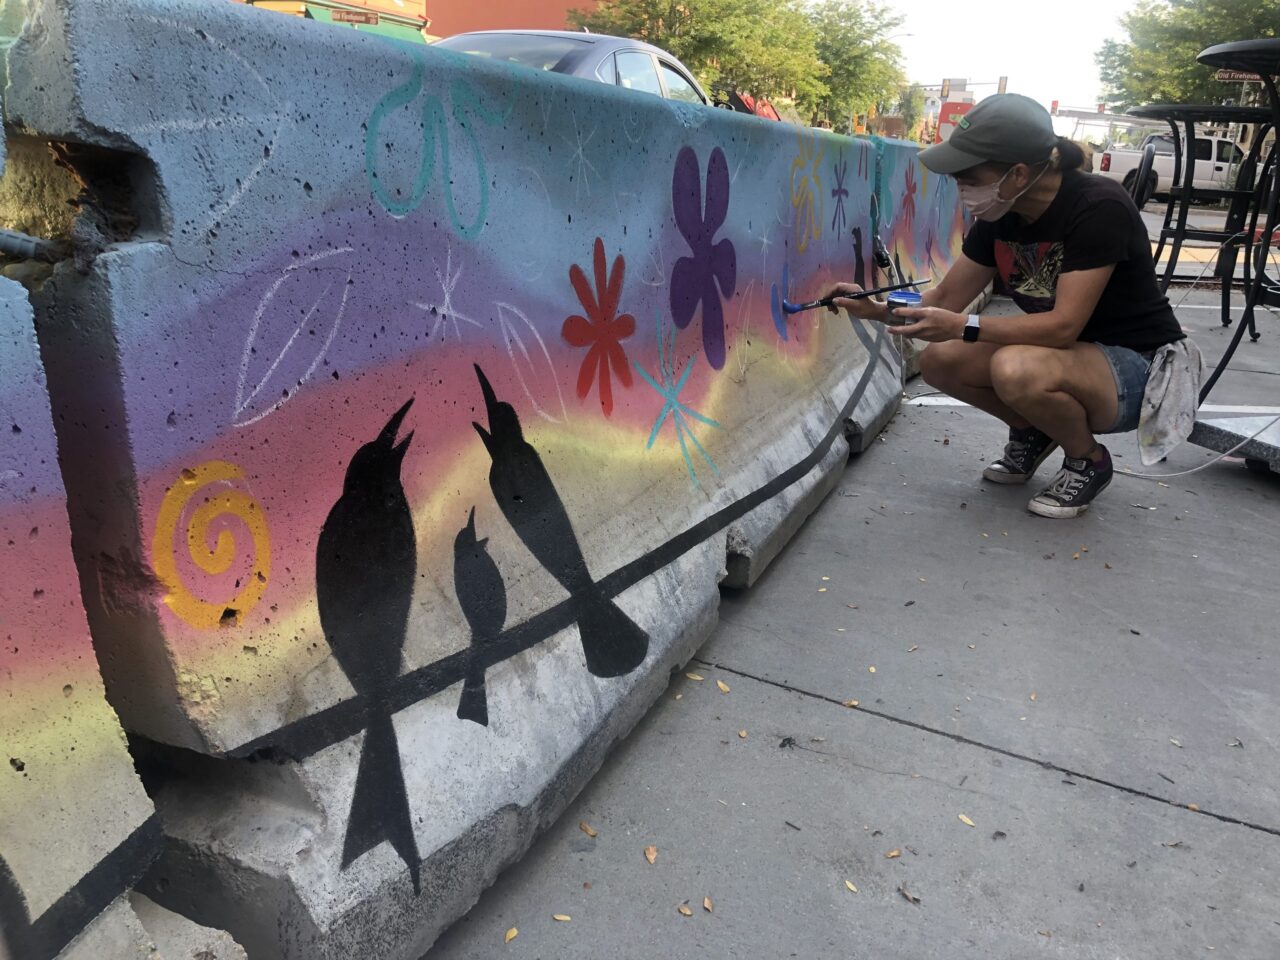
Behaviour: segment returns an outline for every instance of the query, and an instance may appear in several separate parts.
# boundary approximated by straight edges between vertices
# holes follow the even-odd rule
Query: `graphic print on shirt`
[[[995,240],[994,252],[999,275],[1017,305],[1027,313],[1044,312],[1053,309],[1056,293],[1056,286],[1063,262],[1063,242],[1041,242],[1023,243]]]

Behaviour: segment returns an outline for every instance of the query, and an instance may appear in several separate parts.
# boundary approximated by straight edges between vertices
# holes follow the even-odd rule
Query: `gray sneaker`
[[[1073,518],[1085,512],[1092,500],[1108,486],[1113,476],[1113,467],[1109,452],[1103,447],[1105,457],[1102,462],[1096,463],[1089,459],[1064,458],[1063,465],[1050,486],[1030,501],[1027,508],[1033,513],[1048,518]]]
[[[996,483],[1013,485],[1026,483],[1042,463],[1059,446],[1049,436],[1036,428],[1031,427],[1024,430],[1010,429],[1008,442],[1005,447],[1003,456],[988,466],[983,472],[984,479]]]

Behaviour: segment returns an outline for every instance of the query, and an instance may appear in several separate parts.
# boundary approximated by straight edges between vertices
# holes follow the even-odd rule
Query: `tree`
[[[836,129],[851,128],[854,115],[865,114],[874,105],[882,109],[892,107],[897,99],[897,92],[904,80],[900,49],[886,37],[902,24],[902,17],[890,14],[886,8],[864,0],[822,0],[810,8],[809,15],[817,34],[817,53],[830,70],[826,95],[818,97],[813,104],[815,119],[827,119]]]
[[[1143,0],[1119,21],[1127,34],[1126,40],[1106,40],[1095,56],[1104,86],[1103,99],[1121,110],[1140,103],[1216,103],[1233,94],[1237,88],[1214,81],[1212,69],[1196,63],[1196,56],[1207,46],[1234,40],[1280,36],[1280,4],[1270,0]]]
[[[903,120],[907,137],[914,139],[924,115],[925,97],[923,88],[918,85],[913,84],[904,86],[900,90],[897,111]]]
[[[789,97],[805,102],[815,101],[828,93],[824,78],[831,72],[816,51],[817,32],[798,0],[614,0],[594,10],[575,10],[570,13],[571,22],[594,32],[636,38],[665,49],[689,67],[707,89],[728,89],[758,97]]]

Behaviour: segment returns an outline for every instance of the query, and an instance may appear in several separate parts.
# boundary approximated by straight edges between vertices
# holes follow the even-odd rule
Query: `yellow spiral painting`
[[[245,479],[242,469],[224,461],[210,461],[196,467],[184,469],[163,500],[157,518],[152,548],[154,571],[167,590],[164,602],[180,619],[197,628],[212,629],[224,625],[229,617],[238,621],[262,599],[270,577],[271,547],[264,509],[251,494],[232,484]],[[238,581],[238,590],[233,596],[211,597],[194,585],[184,582],[178,568],[179,536],[185,538],[185,549],[196,568],[212,576],[222,575],[238,558],[252,556],[252,571]],[[240,544],[232,530],[221,529],[211,543],[210,534],[215,521],[230,516],[242,522],[248,534],[249,544]],[[178,532],[185,519],[185,534]]]

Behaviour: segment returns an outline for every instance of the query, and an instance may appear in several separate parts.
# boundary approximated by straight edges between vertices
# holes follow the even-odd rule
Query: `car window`
[[[1149,138],[1148,142],[1153,148],[1155,153],[1159,155],[1173,155],[1174,149],[1172,138],[1167,136],[1153,136]]]
[[[618,84],[626,88],[650,93],[661,96],[661,88],[652,55],[641,51],[624,51],[616,53]]]
[[[596,69],[596,76],[603,82],[613,85],[617,83],[617,79],[615,63],[615,56],[611,53],[605,59]]]
[[[1227,140],[1217,140],[1218,150],[1218,161],[1228,163],[1237,163],[1241,161],[1243,157],[1242,152],[1237,145]]]
[[[439,41],[433,45],[440,48],[522,65],[548,71],[562,70],[591,46],[592,41],[583,41],[566,37],[525,34],[491,33],[459,34]]]
[[[1210,160],[1212,157],[1212,142],[1202,138],[1195,140],[1195,160]]]
[[[660,60],[662,75],[669,99],[679,101],[698,104],[703,104],[704,100],[686,77],[670,64]]]

